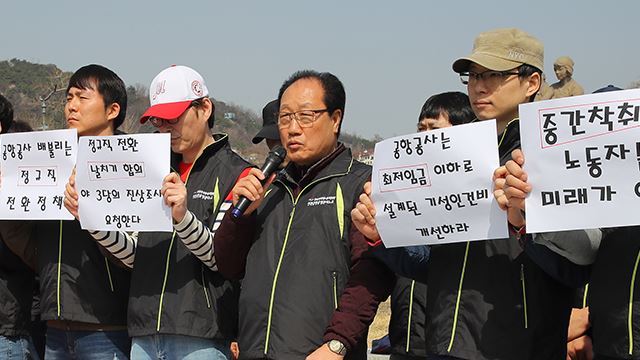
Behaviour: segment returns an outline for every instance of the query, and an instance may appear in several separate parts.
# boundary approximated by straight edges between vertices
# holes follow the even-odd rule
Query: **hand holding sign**
[[[522,213],[525,208],[525,198],[531,190],[531,186],[526,182],[528,178],[526,172],[521,168],[524,164],[524,157],[520,149],[516,149],[511,153],[512,159],[502,166],[494,171],[494,196],[502,209],[507,211],[509,223],[514,226],[520,227],[525,225],[525,219]]]
[[[377,228],[375,218],[376,210],[373,202],[371,198],[371,181],[365,183],[362,194],[359,197],[359,201],[354,208],[351,213],[352,220],[357,229],[366,237],[371,240],[376,241],[380,240],[380,235]]]
[[[64,197],[65,195],[64,201],[64,205],[67,210],[77,219],[79,219],[78,212],[78,195],[76,189],[75,183],[76,171],[74,167],[71,175],[65,188]]]
[[[176,223],[180,223],[186,214],[187,210],[187,190],[179,175],[173,172],[172,172],[163,179],[163,183],[161,191],[166,205],[170,206],[173,220]]]

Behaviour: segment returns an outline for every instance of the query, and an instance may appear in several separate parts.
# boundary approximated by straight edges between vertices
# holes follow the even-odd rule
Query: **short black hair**
[[[426,118],[436,119],[441,115],[446,114],[449,120],[452,125],[457,125],[471,122],[476,117],[471,107],[468,95],[461,92],[446,92],[434,95],[428,98],[422,107],[421,111],[418,118],[418,122]]]
[[[91,64],[80,68],[71,76],[67,89],[67,93],[73,87],[81,89],[92,89],[96,91],[103,97],[105,108],[116,102],[120,107],[119,115],[113,120],[114,130],[118,128],[124,121],[126,116],[127,100],[127,94],[125,85],[121,78],[111,70],[103,66],[95,64]]]
[[[324,91],[323,101],[329,114],[332,115],[336,110],[340,110],[342,115],[337,135],[339,137],[344,115],[346,99],[345,89],[341,81],[334,75],[328,72],[320,72],[313,70],[302,70],[296,72],[287,79],[282,85],[279,91],[278,98],[278,103],[279,105],[283,94],[292,84],[301,79],[315,79],[320,82]]]
[[[12,126],[14,119],[14,112],[13,107],[10,101],[2,95],[0,93],[0,119],[1,133],[7,133]]]
[[[214,104],[212,99],[210,97],[209,99],[212,105],[211,113],[208,119],[208,125],[209,129],[213,128],[213,127],[215,120],[215,104]],[[196,107],[194,108],[199,108],[203,106],[204,98],[204,97],[191,101],[191,106]]]
[[[16,120],[13,124],[8,132],[11,133],[31,132],[33,130],[30,124],[24,121],[20,120]]]
[[[527,78],[536,73],[540,74],[540,86],[536,92],[530,96],[529,101],[529,102],[533,102],[535,98],[535,97],[542,86],[542,79],[543,71],[534,66],[527,64],[522,64],[522,65],[518,67],[518,74],[519,78]]]

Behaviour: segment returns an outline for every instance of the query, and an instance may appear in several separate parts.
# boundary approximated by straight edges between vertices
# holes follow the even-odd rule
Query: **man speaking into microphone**
[[[280,173],[267,177],[258,169],[252,169],[232,190],[234,207],[243,196],[252,202],[240,217],[234,217],[231,210],[226,213],[214,237],[218,270],[226,278],[243,278],[239,309],[239,346],[241,359],[366,359],[366,335],[379,303],[387,297],[393,281],[393,275],[381,264],[366,255],[367,245],[365,238],[351,225],[350,212],[357,202],[360,190],[370,176],[370,167],[355,160],[348,148],[338,141],[345,105],[344,85],[333,74],[306,70],[295,73],[279,89],[277,122],[281,142],[285,146],[289,163]]]

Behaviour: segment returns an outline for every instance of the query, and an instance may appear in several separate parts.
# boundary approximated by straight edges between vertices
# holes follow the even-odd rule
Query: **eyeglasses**
[[[325,109],[313,110],[305,110],[294,112],[287,112],[289,113],[280,112],[278,115],[278,127],[283,128],[290,126],[292,120],[295,119],[298,123],[301,128],[307,128],[312,126],[317,119],[319,114],[329,111],[326,108]]]
[[[500,84],[504,78],[513,75],[520,75],[519,71],[498,71],[488,70],[480,73],[472,72],[474,71],[464,72],[460,73],[460,80],[464,85],[468,85],[470,83],[475,83],[480,80],[484,81],[488,86],[492,86]]]
[[[198,106],[200,103],[200,99],[196,99],[195,101],[194,99],[181,115],[176,118],[172,119],[164,119],[156,117],[149,117],[149,122],[155,127],[159,128],[163,126],[165,124],[170,125],[174,125],[178,123],[191,107]]]
[[[172,119],[163,119],[156,117],[149,117],[149,122],[155,127],[159,128],[163,126],[164,124],[173,125],[177,124],[179,122],[181,115],[180,117]]]

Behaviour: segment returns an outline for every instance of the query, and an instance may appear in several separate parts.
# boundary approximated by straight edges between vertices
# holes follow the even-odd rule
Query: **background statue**
[[[567,56],[563,56],[558,58],[554,64],[554,71],[559,81],[551,85],[553,92],[552,98],[559,98],[580,95],[584,95],[584,90],[576,81],[572,79],[574,64],[573,60]]]
[[[540,88],[534,99],[536,101],[547,100],[552,98],[553,94],[553,90],[546,80],[546,76],[543,72],[542,79],[542,83]]]

